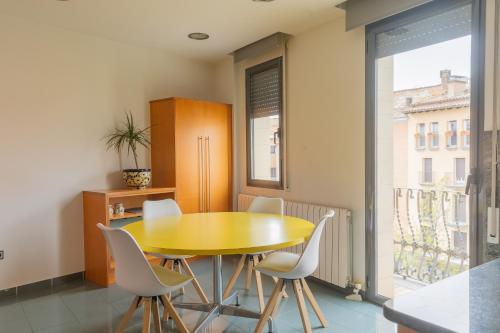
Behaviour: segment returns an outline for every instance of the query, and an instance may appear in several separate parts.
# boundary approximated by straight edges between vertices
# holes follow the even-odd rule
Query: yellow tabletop
[[[266,214],[239,212],[222,212],[220,213],[207,213],[187,214],[177,217],[169,217],[152,220],[145,222],[141,221],[130,224],[124,227],[136,240],[143,251],[151,253],[183,255],[217,255],[244,254],[272,250],[276,250],[295,245],[305,242],[311,234],[315,225],[308,221],[294,217]]]

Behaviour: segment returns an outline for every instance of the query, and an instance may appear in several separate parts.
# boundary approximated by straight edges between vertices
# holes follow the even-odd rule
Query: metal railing
[[[468,238],[468,222],[463,220],[464,214],[458,211],[465,209],[463,205],[463,192],[415,189],[409,188],[395,188],[393,193],[394,197],[394,272],[404,278],[414,279],[426,283],[432,283],[465,270],[469,267]]]

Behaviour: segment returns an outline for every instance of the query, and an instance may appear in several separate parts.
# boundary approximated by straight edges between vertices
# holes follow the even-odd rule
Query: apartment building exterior
[[[465,259],[461,263],[456,259],[457,265],[465,265],[468,251],[468,206],[465,194],[466,179],[469,172],[470,122],[470,94],[468,77],[452,75],[451,70],[440,70],[441,82],[436,85],[398,91],[394,92],[393,137],[394,152],[395,226],[396,244],[404,243],[408,244],[420,237],[420,242],[431,244],[443,250],[453,252],[452,257]],[[402,236],[398,236],[398,228]]]

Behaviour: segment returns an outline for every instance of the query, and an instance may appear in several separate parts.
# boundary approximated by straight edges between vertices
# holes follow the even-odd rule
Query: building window
[[[282,58],[280,57],[246,69],[246,104],[247,126],[247,182],[249,186],[254,186],[276,188],[283,188],[282,173],[282,167],[283,153],[281,136],[282,130],[282,91]]]
[[[421,182],[425,184],[432,184],[433,182],[432,163],[432,158],[424,158],[423,161],[423,167],[422,180]]]
[[[455,223],[461,225],[466,224],[466,196],[461,194],[460,194],[455,197],[454,208],[454,215]]]
[[[430,125],[430,144],[432,149],[438,149],[439,147],[439,123],[437,122],[432,122]]]
[[[417,124],[417,125],[415,137],[416,141],[416,149],[424,149],[425,147],[425,125],[426,124],[422,123]]]
[[[465,158],[455,158],[455,166],[454,170],[455,180],[455,185],[464,185],[465,183]]]
[[[453,231],[453,239],[454,249],[458,252],[463,253],[467,253],[467,233],[465,232],[457,231]]]
[[[469,148],[470,146],[470,119],[466,119],[463,121],[463,125],[462,140],[463,148]]]
[[[457,121],[455,120],[451,121],[448,121],[447,143],[447,147],[450,148],[456,148],[457,146]]]
[[[271,167],[270,171],[271,177],[272,178],[276,178],[276,169],[275,167]]]

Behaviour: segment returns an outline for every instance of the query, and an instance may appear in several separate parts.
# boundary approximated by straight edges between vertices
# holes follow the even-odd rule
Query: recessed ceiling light
[[[251,1],[258,2],[271,2],[275,0],[253,0]]]
[[[209,38],[209,35],[205,33],[196,32],[195,33],[191,33],[187,36],[191,39],[198,40],[205,40]]]

